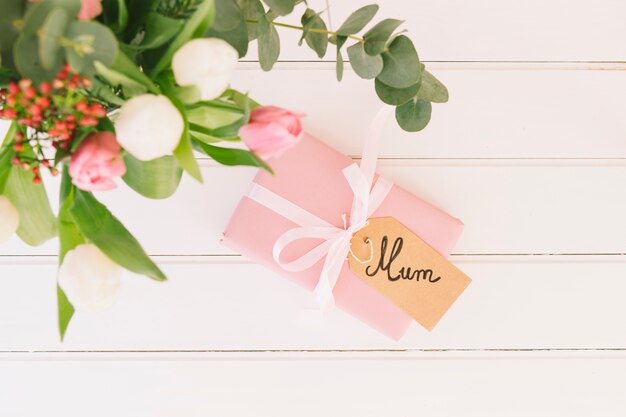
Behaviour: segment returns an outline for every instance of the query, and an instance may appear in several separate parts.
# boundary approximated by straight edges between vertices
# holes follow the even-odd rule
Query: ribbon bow
[[[267,205],[274,209],[281,206],[293,212],[300,211],[297,215],[288,216],[301,226],[290,230],[277,239],[273,248],[273,258],[284,269],[291,272],[306,270],[325,257],[320,279],[314,291],[318,303],[323,310],[334,305],[333,290],[347,256],[351,252],[350,242],[354,233],[366,226],[370,217],[385,199],[393,184],[380,176],[374,184],[375,169],[378,157],[378,142],[391,107],[385,107],[378,112],[371,125],[367,136],[360,166],[355,163],[343,169],[343,174],[354,195],[353,204],[348,218],[346,214],[342,216],[344,223],[343,228],[337,227],[286,201],[276,201],[278,197],[273,195],[274,202]],[[299,239],[323,239],[325,241],[297,259],[287,263],[280,261],[281,252],[290,244]]]

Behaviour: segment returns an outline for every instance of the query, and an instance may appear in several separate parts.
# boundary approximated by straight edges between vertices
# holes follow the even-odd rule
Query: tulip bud
[[[105,310],[114,304],[120,293],[122,268],[113,262],[96,246],[92,244],[82,244],[67,253],[59,270],[59,284],[77,311],[94,312]]]
[[[167,155],[171,155],[180,141],[184,128],[184,121],[180,113],[167,97],[148,94],[144,94],[133,98],[124,103],[120,110],[119,116],[115,124],[117,139],[123,148],[136,158],[143,161],[152,160]]]
[[[212,100],[220,96],[228,87],[238,60],[238,52],[229,44],[220,38],[199,38],[190,41],[183,45],[173,56],[172,67],[176,81],[181,86],[196,86],[200,90],[202,100]]]
[[[19,213],[17,209],[11,202],[7,197],[0,195],[0,244],[6,241],[17,231],[19,224]]]

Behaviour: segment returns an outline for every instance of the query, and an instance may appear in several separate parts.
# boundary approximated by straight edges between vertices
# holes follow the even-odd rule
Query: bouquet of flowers
[[[62,338],[75,309],[93,311],[107,307],[116,299],[122,268],[160,281],[167,278],[132,235],[91,192],[114,189],[120,180],[144,197],[163,199],[175,193],[183,172],[202,182],[194,152],[205,154],[221,164],[255,166],[271,171],[267,161],[298,141],[303,132],[298,114],[273,106],[261,106],[246,94],[229,87],[238,59],[247,54],[249,42],[257,41],[260,67],[269,72],[279,57],[280,41],[277,28],[302,31],[300,44],[306,43],[321,59],[331,43],[336,49],[336,77],[341,80],[344,67],[344,49],[357,76],[374,81],[375,91],[383,102],[396,106],[396,120],[405,131],[421,131],[429,122],[432,102],[447,102],[447,89],[421,65],[411,39],[397,31],[402,20],[384,19],[361,34],[377,13],[378,5],[368,5],[357,10],[335,31],[329,30],[320,12],[311,9],[301,0],[0,0],[0,118],[11,124],[0,148],[0,242],[16,233],[28,245],[38,245],[57,236],[60,242],[58,288],[59,327]],[[61,177],[59,212],[53,213],[42,180],[49,175]],[[281,17],[301,12],[301,26],[283,23]]]

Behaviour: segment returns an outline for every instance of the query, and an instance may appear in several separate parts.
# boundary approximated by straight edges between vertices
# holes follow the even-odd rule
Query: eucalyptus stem
[[[297,30],[304,31],[304,27],[272,21],[270,23],[275,26],[293,29]],[[344,36],[346,35],[338,35],[337,32],[321,29],[315,28],[311,28],[307,31],[317,33],[323,33],[329,35],[340,36]],[[355,40],[359,42],[363,43],[366,41],[362,38],[357,36],[351,35],[347,35],[346,37],[350,39]],[[246,22],[256,24],[259,22],[256,20],[247,19]]]

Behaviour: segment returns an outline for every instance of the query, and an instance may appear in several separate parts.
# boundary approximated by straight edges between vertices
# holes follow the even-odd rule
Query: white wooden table
[[[400,342],[393,342],[341,311],[333,311],[323,323],[304,325],[296,319],[302,310],[314,305],[310,294],[219,245],[221,231],[255,171],[250,169],[222,167],[203,159],[204,186],[185,178],[179,191],[170,201],[148,201],[123,188],[101,196],[166,271],[171,280],[161,285],[142,277],[126,275],[122,298],[111,310],[97,315],[77,314],[64,344],[58,341],[55,297],[56,243],[32,249],[15,240],[0,247],[0,416],[353,416],[624,416],[626,412],[626,175],[626,3],[619,0],[574,1],[570,0],[383,0],[379,16],[404,18],[424,62],[450,88],[450,103],[435,106],[431,125],[421,134],[406,134],[390,124],[382,150],[380,173],[466,222],[466,229],[451,259],[475,280],[432,334],[415,325]],[[368,121],[379,107],[371,85],[348,72],[343,83],[335,83],[333,62],[318,62],[308,50],[296,48],[297,33],[285,34],[280,63],[272,73],[261,73],[252,50],[233,84],[261,101],[307,112],[306,130],[349,155],[358,156]],[[363,2],[342,0],[332,3],[332,18],[337,23]]]

